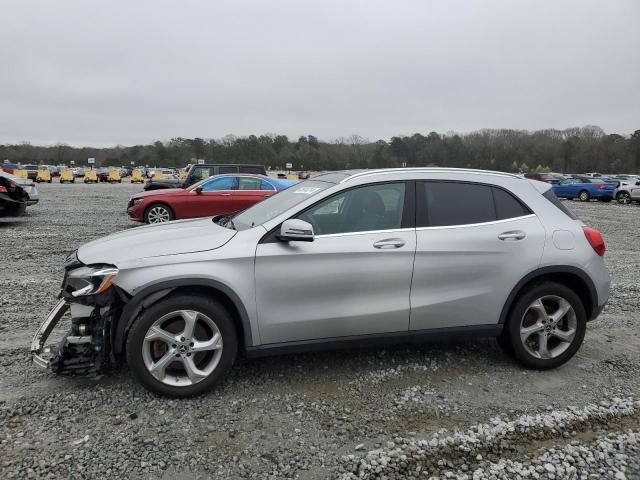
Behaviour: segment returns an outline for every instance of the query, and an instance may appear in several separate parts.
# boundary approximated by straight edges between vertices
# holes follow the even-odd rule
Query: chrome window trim
[[[470,224],[451,225],[443,226],[434,226],[420,227],[416,227],[416,231],[428,230],[441,229],[446,229],[461,228],[481,226],[505,223],[520,219],[535,217],[537,216],[534,213],[526,215],[506,219]]]
[[[326,238],[348,236],[361,235],[370,234],[393,233],[414,231],[416,228],[411,227],[407,228],[403,228],[383,230],[360,231],[356,232],[349,232],[330,234],[314,235],[314,238]]]

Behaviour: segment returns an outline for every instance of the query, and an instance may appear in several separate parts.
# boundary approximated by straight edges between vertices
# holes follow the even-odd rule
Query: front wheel
[[[575,292],[566,286],[555,282],[543,282],[527,289],[518,299],[511,312],[503,335],[509,339],[514,355],[518,361],[527,367],[537,369],[549,369],[564,364],[577,352],[583,341],[586,330],[586,312],[582,302]]]
[[[620,192],[616,195],[616,199],[618,203],[626,205],[631,203],[631,197],[629,193],[627,192]]]
[[[145,223],[150,224],[167,222],[173,220],[175,217],[173,212],[170,207],[164,204],[153,204],[145,210],[144,219]]]
[[[225,308],[216,301],[194,295],[183,295],[168,298],[153,305],[136,320],[132,327],[127,340],[126,353],[127,362],[135,376],[145,387],[155,393],[175,397],[189,397],[207,392],[229,372],[235,360],[238,340],[234,322]]]
[[[589,201],[590,199],[590,195],[588,191],[584,190],[579,193],[579,197],[580,201],[585,202]]]

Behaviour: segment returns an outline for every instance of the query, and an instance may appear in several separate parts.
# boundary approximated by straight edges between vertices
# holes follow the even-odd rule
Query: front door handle
[[[231,194],[229,193],[221,193],[221,196],[231,196]]]
[[[504,232],[498,235],[498,239],[505,241],[512,241],[521,240],[525,238],[526,237],[526,233],[522,231],[507,231],[509,232]]]
[[[381,249],[390,249],[401,248],[406,244],[405,240],[398,238],[392,238],[390,239],[385,239],[377,241],[373,244],[374,248]]]

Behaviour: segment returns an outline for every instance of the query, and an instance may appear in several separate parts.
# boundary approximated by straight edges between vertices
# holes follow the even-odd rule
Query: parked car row
[[[551,184],[554,192],[558,198],[573,199],[578,199],[582,201],[598,200],[608,202],[614,199],[623,204],[628,204],[634,202],[640,202],[640,175],[612,175],[608,176],[595,172],[582,174],[538,173],[524,174],[526,178],[540,181]]]

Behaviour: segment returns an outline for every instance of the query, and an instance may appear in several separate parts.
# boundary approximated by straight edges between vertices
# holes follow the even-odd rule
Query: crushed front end
[[[65,375],[96,375],[116,361],[111,351],[112,326],[119,317],[125,297],[112,283],[118,273],[118,269],[112,265],[84,265],[78,259],[75,251],[65,259],[65,272],[59,301],[39,327],[32,340],[31,349],[34,364],[44,368],[49,368],[55,373]],[[71,315],[71,327],[56,347],[46,348],[46,342],[58,323],[68,311]]]

